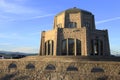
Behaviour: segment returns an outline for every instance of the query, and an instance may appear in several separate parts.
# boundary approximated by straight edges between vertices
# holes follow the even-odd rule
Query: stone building
[[[54,23],[53,30],[47,31],[43,31],[41,37],[40,54],[41,56],[48,55],[58,56],[59,55],[66,56],[64,55],[82,56],[91,56],[95,55],[100,56],[106,56],[110,55],[109,41],[108,36],[108,31],[106,30],[97,30],[95,26],[95,24],[94,15],[90,12],[80,9],[73,7],[75,8],[68,9],[56,15],[54,19]]]
[[[72,8],[62,12],[55,16],[53,30],[49,31],[43,31],[42,34],[40,52],[38,56],[30,56],[19,59],[1,59],[0,62],[0,80],[120,80],[120,57],[110,56],[110,54],[108,36],[107,30],[98,30],[95,28],[94,15],[91,13],[87,11],[81,10],[76,8]],[[47,55],[52,55],[50,56],[45,56]],[[74,55],[72,56],[67,56],[69,55]],[[95,56],[90,56],[92,55],[97,55]]]

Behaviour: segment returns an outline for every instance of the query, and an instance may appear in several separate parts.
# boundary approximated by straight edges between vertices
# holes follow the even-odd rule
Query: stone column
[[[51,39],[50,44],[50,55],[53,55],[53,41]]]
[[[50,55],[52,55],[52,44],[51,40],[49,41],[50,47]]]

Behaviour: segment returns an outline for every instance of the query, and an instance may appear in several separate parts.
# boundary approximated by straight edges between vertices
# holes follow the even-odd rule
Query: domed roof
[[[57,14],[56,16],[60,15],[61,14],[67,12],[65,13],[70,13],[81,12],[86,13],[91,15],[92,13],[88,11],[74,7],[72,8],[70,8]]]

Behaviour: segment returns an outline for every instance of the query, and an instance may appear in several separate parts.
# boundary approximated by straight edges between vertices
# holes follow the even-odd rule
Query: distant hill
[[[20,58],[18,57],[22,58],[20,57],[30,56],[34,56],[39,54],[37,53],[29,53],[17,52],[5,51],[0,51],[0,57],[2,57],[2,56],[7,59],[14,58]]]

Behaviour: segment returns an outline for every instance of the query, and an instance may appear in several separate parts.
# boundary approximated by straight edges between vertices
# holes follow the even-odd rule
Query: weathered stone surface
[[[2,60],[0,60],[0,80],[119,80],[120,78],[120,62],[118,61],[107,61],[107,58],[106,61],[102,60],[97,61],[93,60],[87,60],[87,58],[77,57],[78,58],[72,57],[60,57],[62,56],[58,57],[44,56],[45,57],[39,56],[32,56],[34,57],[29,57],[21,59]],[[25,67],[29,65],[27,64],[32,64],[32,67]],[[49,69],[46,69],[46,67],[50,64]],[[71,67],[71,70],[67,70],[68,67]],[[11,64],[14,64],[14,66],[10,67]],[[79,70],[74,69],[74,67],[78,69]],[[54,70],[53,68],[54,65]],[[15,66],[16,64],[16,68]]]
[[[108,35],[108,31],[106,30],[100,30],[96,29],[95,23],[94,16],[92,13],[85,10],[83,10],[76,8],[70,8],[60,13],[54,17],[54,20],[53,29],[48,31],[43,31],[41,35],[41,39],[40,50],[39,55],[42,56],[48,55],[57,56],[55,55],[63,56],[67,55],[80,56],[78,55],[85,56],[91,56],[95,55],[102,56],[109,56],[110,54],[109,42]]]

